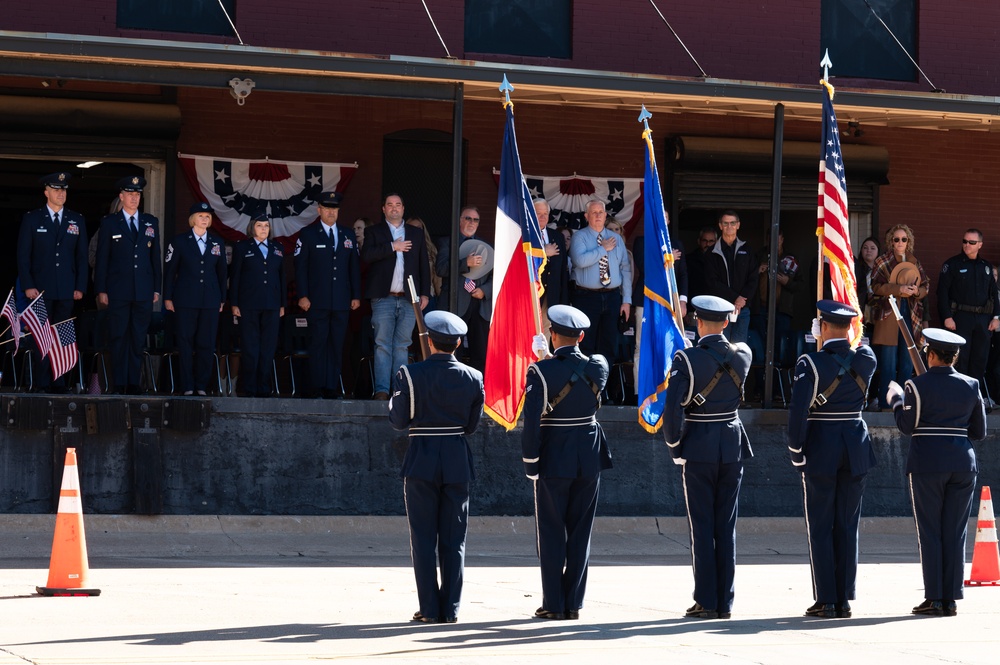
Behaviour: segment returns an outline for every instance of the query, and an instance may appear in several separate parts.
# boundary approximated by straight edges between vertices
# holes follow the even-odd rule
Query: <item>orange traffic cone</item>
[[[53,541],[47,586],[35,588],[38,593],[45,596],[96,596],[100,594],[100,589],[87,588],[89,568],[80,494],[80,487],[75,448],[67,448]]]
[[[1000,586],[1000,550],[998,544],[996,525],[989,486],[984,486],[981,495],[981,501],[970,578],[964,582],[966,586]]]

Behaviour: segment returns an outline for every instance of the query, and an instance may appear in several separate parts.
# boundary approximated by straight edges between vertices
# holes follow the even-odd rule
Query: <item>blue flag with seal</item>
[[[664,400],[674,353],[686,346],[686,339],[675,315],[675,308],[679,306],[673,256],[648,120],[651,115],[644,106],[638,120],[646,125],[642,135],[646,145],[646,162],[644,184],[645,286],[638,373],[638,394],[640,399],[638,415],[639,424],[648,432],[655,433],[660,429],[665,405]]]

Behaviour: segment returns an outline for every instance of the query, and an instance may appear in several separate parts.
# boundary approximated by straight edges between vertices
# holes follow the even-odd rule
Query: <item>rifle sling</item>
[[[597,400],[597,407],[600,408],[601,400],[601,389],[596,385],[592,379],[583,373],[583,369],[589,360],[589,357],[582,357],[573,368],[573,373],[559,392],[548,404],[545,413],[551,412],[569,393],[578,380],[583,379],[594,394]],[[556,359],[563,361],[570,360],[570,356],[556,356]]]
[[[863,396],[867,394],[867,386],[864,380],[857,373],[851,365],[851,363],[857,351],[852,349],[845,358],[831,352],[831,354],[841,367],[833,381],[824,391],[815,397],[811,406],[813,407],[825,405],[835,391],[846,374],[850,374],[851,378],[858,384]]]
[[[724,357],[712,349],[702,346],[701,348],[708,353],[719,366],[709,383],[691,399],[691,403],[697,406],[703,405],[712,391],[716,386],[723,375],[728,372],[742,397],[743,391],[743,386],[742,381],[730,363],[736,352],[735,346],[730,344],[729,349]]]

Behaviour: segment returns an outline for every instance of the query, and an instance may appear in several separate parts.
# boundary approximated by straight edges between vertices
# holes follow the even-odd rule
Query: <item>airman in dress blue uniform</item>
[[[46,206],[24,213],[19,233],[17,258],[20,286],[29,300],[35,300],[41,293],[50,323],[58,323],[71,317],[75,301],[82,299],[86,289],[88,273],[88,238],[84,216],[65,208],[70,173],[58,172],[40,178],[46,200]],[[52,383],[49,358],[40,358],[35,353],[33,360],[35,389],[46,391]],[[53,383],[54,391],[65,391],[65,385],[62,376]]]
[[[397,430],[409,429],[408,445],[401,472],[419,606],[411,620],[426,623],[457,622],[464,576],[465,543],[468,528],[469,484],[474,477],[473,458],[465,435],[475,432],[481,420],[484,400],[483,378],[481,372],[457,361],[453,353],[468,330],[465,322],[445,310],[427,313],[425,319],[432,356],[422,362],[401,366],[393,378],[389,409],[390,424]],[[441,578],[438,583],[437,566],[439,559]]]
[[[602,355],[584,356],[578,346],[591,322],[581,310],[567,305],[553,305],[548,310],[554,355],[529,366],[523,412],[522,456],[526,475],[534,480],[537,545],[541,571],[543,600],[534,617],[546,619],[578,619],[586,591],[591,537],[598,500],[601,472],[613,466],[606,437],[596,415],[609,372],[608,362]],[[543,335],[536,337],[536,354],[544,357],[548,347]]]
[[[963,598],[963,583],[967,530],[974,499],[978,468],[972,442],[984,439],[986,434],[986,415],[977,380],[956,371],[953,367],[960,349],[967,340],[944,329],[925,328],[922,332],[926,346],[927,372],[908,380],[903,388],[892,382],[886,397],[892,408],[898,429],[911,438],[906,467],[915,519],[926,600],[912,609],[912,614],[932,616],[956,616],[957,600]]]
[[[802,355],[796,363],[788,419],[788,445],[793,466],[802,473],[803,497],[815,603],[806,610],[806,615],[826,618],[851,617],[850,599],[854,601],[858,561],[858,533],[866,475],[876,461],[866,423],[861,416],[870,382],[877,364],[874,352],[866,345],[853,350],[848,339],[850,323],[859,313],[848,305],[831,300],[821,300],[816,305],[820,313],[818,337],[823,340],[823,350]]]
[[[164,305],[166,310],[175,312],[177,352],[180,371],[180,387],[184,395],[204,395],[212,373],[220,313],[223,309],[226,293],[227,271],[225,247],[221,239],[207,231],[212,222],[212,207],[200,201],[190,207],[188,220],[191,230],[175,237],[168,246],[165,262],[164,289]]]
[[[270,397],[272,364],[277,348],[281,316],[285,313],[286,281],[284,266],[284,251],[281,245],[272,240],[270,220],[265,213],[253,217],[247,229],[247,238],[238,243],[233,252],[229,296],[234,316],[238,317],[241,340],[242,390],[246,396]]]
[[[341,397],[341,370],[344,341],[348,327],[350,311],[360,308],[361,288],[359,250],[353,229],[337,225],[341,196],[334,192],[325,192],[317,199],[320,221],[301,230],[295,251],[296,288],[300,308],[306,313],[309,327],[309,354],[311,374],[311,390],[308,396],[330,398]]]
[[[699,340],[697,346],[679,351],[674,355],[665,400],[663,435],[675,462],[683,467],[682,478],[689,521],[695,587],[693,597],[696,603],[686,610],[685,617],[703,619],[730,618],[734,595],[736,523],[744,460],[752,457],[750,443],[738,413],[743,394],[743,385],[750,368],[752,353],[746,343],[730,343],[722,334],[735,307],[732,303],[716,296],[697,296],[690,301],[696,312]]]
[[[162,277],[159,228],[157,217],[139,212],[138,208],[146,181],[143,176],[129,176],[119,180],[117,184],[123,211],[105,216],[100,223],[95,268],[95,286],[98,304],[108,307],[108,331],[112,357],[115,388],[117,392],[138,393],[145,340],[152,313],[153,304],[159,300]]]

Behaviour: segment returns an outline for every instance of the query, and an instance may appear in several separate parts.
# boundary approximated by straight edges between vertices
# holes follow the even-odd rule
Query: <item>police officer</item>
[[[114,372],[115,391],[133,394],[140,393],[140,372],[146,336],[152,313],[153,304],[159,300],[162,277],[159,230],[157,217],[138,211],[145,180],[143,176],[128,176],[117,181],[122,210],[104,217],[100,223],[95,269],[95,287],[98,304],[108,308],[108,328]]]
[[[609,373],[608,359],[600,355],[584,356],[578,346],[592,322],[580,309],[566,305],[553,305],[548,310],[551,340],[556,353],[529,366],[523,413],[522,455],[526,475],[534,481],[537,540],[543,591],[542,606],[535,611],[535,618],[577,620],[584,601],[589,562],[590,542],[597,505],[601,472],[613,466],[605,434],[595,417]],[[540,357],[546,355],[547,344],[543,334],[535,337],[535,352]]]
[[[227,267],[223,240],[207,231],[212,223],[212,207],[200,201],[190,207],[188,220],[191,230],[175,237],[168,246],[165,262],[164,289],[164,308],[175,313],[176,341],[180,371],[180,387],[184,395],[205,395],[214,364],[219,315],[224,305],[226,291]]]
[[[393,378],[389,409],[390,424],[397,430],[409,429],[408,445],[401,472],[419,606],[411,620],[426,623],[457,622],[464,576],[464,560],[469,508],[469,485],[474,476],[472,454],[465,436],[476,431],[482,416],[484,394],[482,373],[456,360],[454,353],[468,329],[463,320],[447,311],[432,311],[425,318],[432,355],[422,362],[401,366]],[[440,559],[441,580],[439,585],[436,564]]]
[[[301,230],[295,251],[296,286],[299,307],[306,313],[310,332],[308,349],[310,361],[311,391],[308,396],[330,398],[342,397],[341,384],[341,369],[344,340],[346,335],[350,311],[360,308],[361,291],[359,253],[354,230],[337,225],[341,200],[340,193],[324,192],[318,199],[319,222]]]
[[[967,530],[977,479],[976,457],[971,441],[984,439],[986,434],[986,416],[977,381],[956,371],[954,367],[960,349],[967,341],[958,335],[942,329],[924,328],[923,333],[928,371],[907,381],[903,390],[894,382],[890,384],[887,399],[892,408],[898,429],[911,438],[906,467],[915,519],[926,600],[912,609],[912,614],[932,616],[955,616],[957,612],[956,600],[963,598],[963,579]]]
[[[862,498],[867,472],[876,462],[866,423],[861,417],[869,385],[877,364],[874,353],[867,345],[852,349],[849,339],[851,321],[859,314],[851,307],[833,300],[820,300],[817,305],[820,315],[813,332],[823,342],[822,351],[807,353],[799,358],[795,367],[788,421],[788,445],[793,466],[802,473],[804,507],[815,603],[806,610],[805,615],[826,618],[849,618],[852,612],[849,601],[854,600],[858,561],[858,536]]]
[[[697,346],[678,351],[673,359],[665,401],[663,434],[675,463],[683,466],[682,477],[691,533],[692,560],[695,580],[694,605],[686,610],[685,617],[703,619],[730,618],[734,592],[736,523],[744,460],[752,456],[749,440],[737,413],[751,362],[751,349],[743,342],[732,343],[721,334],[728,324],[728,315],[736,309],[733,304],[719,297],[702,295],[690,300],[696,315],[699,340]]]
[[[967,348],[960,354],[955,369],[960,373],[971,376],[979,381],[983,395],[987,394],[984,377],[991,341],[991,333],[1000,327],[1000,296],[990,263],[979,256],[983,243],[983,236],[980,230],[972,228],[965,231],[962,243],[962,252],[948,259],[942,266],[937,295],[939,313],[944,327],[965,338],[968,342]]]
[[[57,323],[71,317],[75,301],[82,299],[87,284],[88,256],[88,239],[85,221],[82,215],[65,208],[70,173],[58,172],[40,178],[46,201],[46,206],[24,213],[19,233],[17,261],[20,286],[29,300],[34,301],[41,293],[50,322]],[[49,358],[40,358],[36,353],[33,357],[33,381],[35,388],[46,392],[51,384],[54,392],[64,392],[66,388],[62,377],[52,382]]]
[[[272,366],[278,343],[280,319],[285,313],[286,283],[284,268],[284,252],[280,244],[273,241],[270,220],[266,214],[258,214],[252,218],[246,232],[247,238],[239,242],[234,248],[229,293],[233,315],[238,318],[241,338],[242,390],[245,396],[270,397]]]

